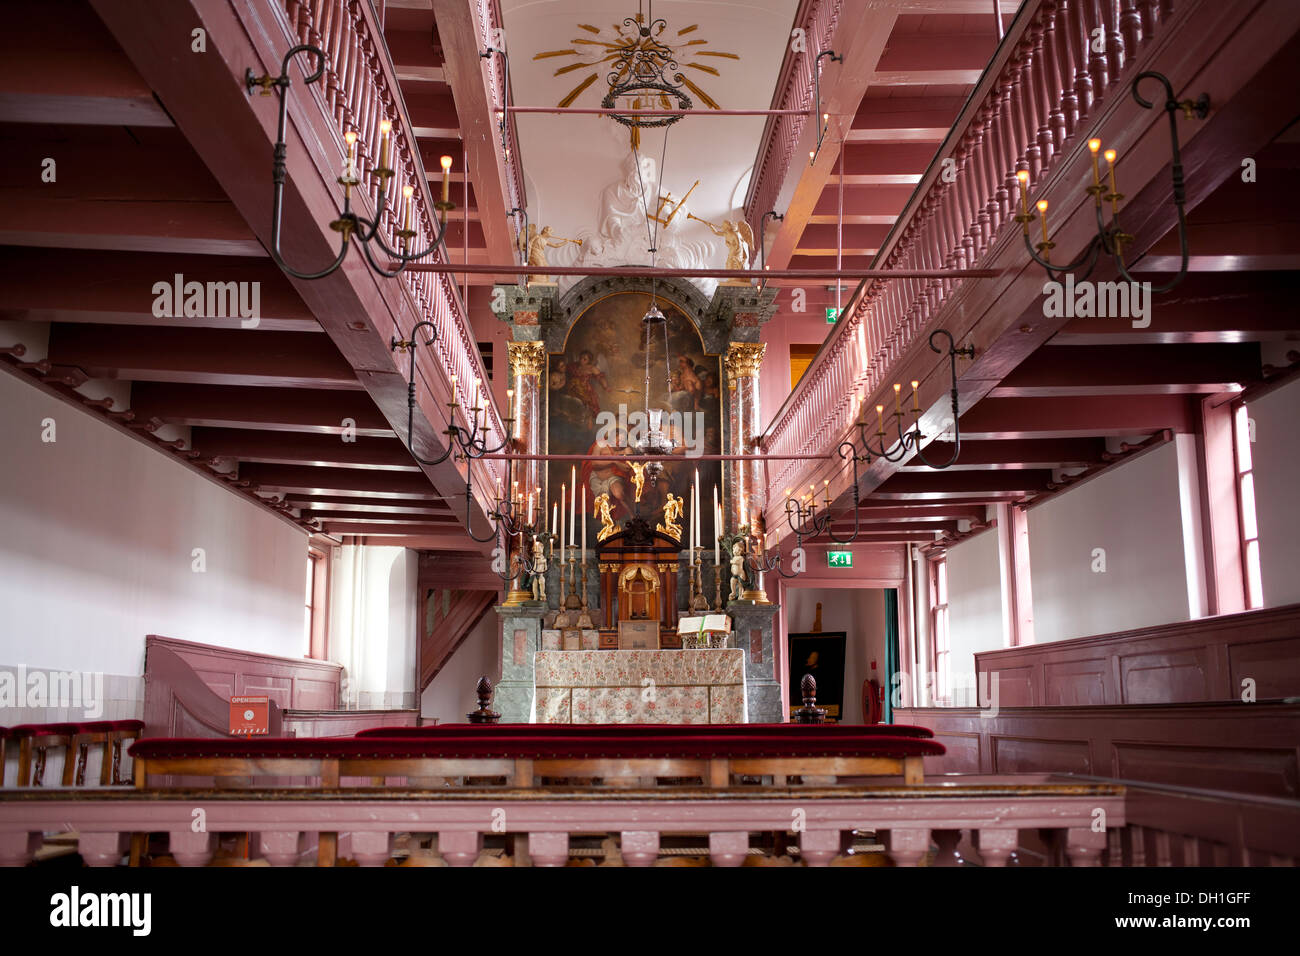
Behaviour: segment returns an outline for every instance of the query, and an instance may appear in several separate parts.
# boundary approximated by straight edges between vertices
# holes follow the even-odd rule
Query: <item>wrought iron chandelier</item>
[[[620,98],[631,98],[636,104],[643,98],[652,103],[657,99],[675,101],[674,109],[689,110],[694,105],[682,88],[685,78],[680,71],[672,50],[658,39],[667,27],[666,20],[653,18],[653,0],[649,0],[647,15],[642,16],[639,3],[637,16],[624,18],[623,25],[633,29],[634,35],[629,42],[613,51],[614,61],[607,77],[609,88],[601,103],[602,109],[614,109]],[[611,113],[612,118],[624,126],[639,129],[671,126],[683,118],[680,114],[657,116]]]
[[[325,69],[325,53],[311,44],[301,44],[291,48],[284,56],[280,75],[255,76],[250,68],[245,72],[245,86],[250,95],[258,88],[263,96],[273,93],[280,99],[272,169],[273,189],[271,254],[276,264],[293,277],[312,280],[330,275],[343,264],[354,235],[371,270],[387,278],[396,277],[410,263],[424,258],[442,246],[446,231],[446,212],[455,208],[448,195],[448,176],[452,162],[450,155],[441,157],[443,176],[442,198],[433,204],[439,213],[435,236],[429,246],[418,252],[410,252],[409,245],[418,234],[412,227],[415,187],[408,184],[402,188],[402,201],[394,207],[403,224],[395,233],[399,248],[391,249],[380,227],[387,205],[389,182],[396,174],[390,166],[392,146],[392,122],[386,118],[380,122],[381,143],[377,166],[371,171],[379,182],[374,219],[362,216],[351,208],[351,190],[361,185],[356,153],[358,135],[354,129],[344,133],[348,151],[338,183],[344,187],[343,209],[329,227],[341,236],[338,254],[329,265],[317,271],[300,271],[285,263],[280,250],[283,192],[287,171],[286,117],[288,92],[290,87],[289,64],[299,53],[308,53],[316,58],[316,70],[303,76],[303,84],[310,85],[319,80]],[[372,244],[399,265],[390,270],[381,266],[371,248]]]
[[[1116,178],[1117,152],[1112,149],[1101,152],[1101,139],[1093,138],[1088,141],[1093,171],[1093,184],[1085,190],[1093,197],[1098,231],[1080,255],[1068,263],[1054,263],[1049,256],[1055,244],[1049,240],[1046,213],[1049,204],[1043,198],[1035,203],[1041,225],[1042,240],[1034,244],[1030,236],[1030,224],[1036,219],[1028,204],[1029,173],[1026,169],[1016,172],[1020,194],[1020,213],[1014,219],[1022,224],[1025,246],[1033,261],[1044,267],[1050,280],[1061,283],[1065,275],[1083,269],[1083,281],[1092,273],[1103,253],[1111,257],[1118,271],[1127,282],[1136,282],[1128,271],[1124,258],[1124,246],[1135,237],[1122,231],[1119,219],[1119,203],[1125,197],[1117,191]],[[1177,118],[1180,111],[1186,119],[1207,117],[1210,105],[1209,94],[1203,93],[1195,100],[1177,101],[1168,78],[1157,72],[1150,71],[1137,74],[1131,86],[1131,94],[1137,103],[1147,109],[1156,108],[1156,102],[1145,99],[1139,92],[1139,84],[1146,79],[1156,80],[1164,87],[1165,96],[1164,108],[1168,116],[1172,159],[1172,198],[1177,210],[1177,230],[1182,260],[1178,273],[1165,284],[1151,288],[1153,293],[1165,293],[1182,282],[1188,270],[1189,248],[1184,206],[1186,198],[1184,174],[1179,145]],[[1107,176],[1103,179],[1098,161],[1099,152],[1107,162]],[[1110,203],[1110,221],[1105,218],[1104,203]]]

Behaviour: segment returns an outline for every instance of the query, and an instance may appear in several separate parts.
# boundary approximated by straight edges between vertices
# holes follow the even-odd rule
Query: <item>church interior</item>
[[[1277,0],[52,0],[4,5],[0,165],[15,212],[0,223],[0,867],[45,871],[244,867],[1294,867],[1300,860],[1300,497],[1300,314],[1289,282],[1300,282],[1300,3]]]

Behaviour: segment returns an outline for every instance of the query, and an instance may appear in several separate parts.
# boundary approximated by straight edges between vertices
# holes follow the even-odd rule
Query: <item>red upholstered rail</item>
[[[837,724],[807,725],[790,723],[738,724],[535,724],[512,723],[495,725],[443,724],[415,727],[373,727],[355,733],[356,738],[446,738],[460,736],[471,736],[483,739],[494,735],[552,737],[662,737],[667,739],[703,736],[750,736],[755,734],[817,737],[872,736],[918,738],[929,738],[934,736],[929,728],[910,725],[855,725]]]
[[[432,739],[408,738],[317,738],[209,739],[149,738],[138,741],[129,750],[131,757],[147,759],[232,758],[372,759],[433,758],[488,759],[587,759],[649,757],[678,758],[813,757],[832,756],[855,757],[941,756],[946,749],[936,741],[913,737],[887,737],[874,734],[759,734],[744,735],[722,734],[717,735],[600,738],[592,736],[551,736],[495,734],[490,739],[467,736]]]

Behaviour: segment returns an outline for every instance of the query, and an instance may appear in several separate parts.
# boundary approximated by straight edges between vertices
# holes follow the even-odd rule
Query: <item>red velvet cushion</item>
[[[107,733],[112,730],[112,721],[92,721],[90,722],[81,722],[75,725],[78,733],[84,734]]]
[[[751,735],[703,735],[687,738],[656,737],[601,739],[594,737],[567,736],[545,738],[519,735],[477,739],[471,736],[433,739],[401,738],[323,738],[199,739],[145,738],[130,746],[130,756],[144,758],[266,757],[390,759],[405,758],[541,759],[554,758],[584,759],[650,757],[697,759],[714,757],[889,756],[943,755],[945,748],[935,740],[859,735],[794,738],[788,735],[755,734]]]
[[[12,737],[71,736],[77,732],[78,725],[74,723],[49,723],[47,724],[26,724],[13,727],[8,734]]]
[[[0,738],[7,738],[10,734],[9,728],[0,726]]]
[[[144,721],[137,719],[122,719],[108,722],[112,731],[129,733],[133,732],[138,734],[143,732],[144,726]]]
[[[483,738],[495,735],[518,736],[583,736],[633,737],[654,736],[686,738],[704,735],[726,735],[745,736],[757,733],[798,736],[877,736],[930,738],[934,734],[927,728],[909,725],[886,724],[874,725],[834,724],[811,725],[790,723],[702,724],[535,724],[510,723],[492,725],[444,724],[415,727],[374,727],[357,732],[357,738],[381,738],[448,737],[474,735]]]

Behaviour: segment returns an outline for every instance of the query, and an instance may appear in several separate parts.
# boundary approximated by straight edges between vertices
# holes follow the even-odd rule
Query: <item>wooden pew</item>
[[[729,786],[733,777],[814,777],[817,783],[838,782],[842,777],[901,776],[908,785],[923,782],[922,758],[943,754],[943,745],[923,737],[896,737],[879,734],[820,734],[821,727],[774,733],[679,734],[661,727],[659,734],[597,736],[539,732],[512,734],[509,725],[475,734],[428,737],[218,740],[142,739],[131,747],[137,787],[146,788],[155,775],[212,778],[215,782],[245,786],[268,777],[304,778],[324,787],[339,787],[346,778],[404,778],[410,788],[447,778],[505,778],[509,787],[533,787],[541,777],[598,779],[613,786],[634,786],[647,779],[695,779],[711,787]]]
[[[64,764],[62,779],[63,785],[70,785],[73,760],[71,756],[71,742],[78,725],[70,723],[51,723],[47,724],[26,724],[13,727],[9,732],[10,744],[16,743],[19,753],[16,787],[43,786],[45,770],[50,752],[62,749],[64,754]]]

